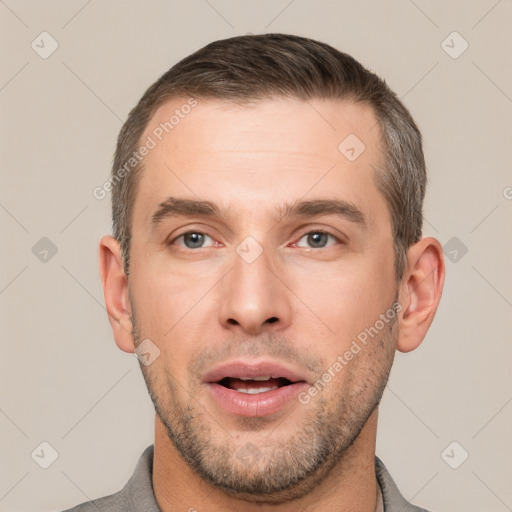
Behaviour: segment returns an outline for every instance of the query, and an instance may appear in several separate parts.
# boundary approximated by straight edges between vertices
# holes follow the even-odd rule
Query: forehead
[[[277,97],[271,100],[256,101],[242,105],[224,100],[199,98],[194,99],[182,97],[172,99],[159,107],[147,126],[142,138],[151,137],[157,142],[157,148],[166,152],[200,146],[202,151],[237,150],[234,144],[238,145],[240,150],[248,151],[251,147],[257,151],[273,150],[278,148],[279,152],[293,152],[299,148],[306,154],[309,147],[316,153],[320,150],[331,152],[338,149],[336,142],[351,134],[358,135],[369,147],[379,142],[380,132],[372,107],[366,104],[340,100],[310,99],[306,101],[294,98]],[[304,140],[308,140],[308,146],[303,145]],[[190,106],[192,100],[195,106]],[[279,135],[278,140],[273,135]]]
[[[284,202],[292,202],[307,194],[317,197],[346,199],[359,204],[370,219],[378,209],[386,208],[383,198],[376,188],[374,180],[374,168],[382,165],[382,153],[379,127],[372,108],[365,104],[334,100],[275,98],[244,105],[213,99],[195,99],[195,107],[189,98],[174,98],[160,107],[149,123],[141,139],[141,144],[151,140],[154,146],[143,159],[143,172],[135,204],[134,218],[143,217],[146,223],[155,208],[168,196],[210,200],[254,213],[257,205],[260,212],[265,206],[270,210]]]

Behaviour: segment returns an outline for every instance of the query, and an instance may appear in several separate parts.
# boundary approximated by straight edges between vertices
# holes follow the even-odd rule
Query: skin
[[[256,511],[375,511],[377,491],[374,462],[378,406],[396,351],[413,351],[423,340],[438,307],[444,280],[443,250],[436,239],[425,237],[408,249],[406,271],[401,281],[395,281],[391,221],[386,201],[375,185],[373,168],[383,164],[380,134],[372,109],[366,105],[330,100],[302,100],[278,98],[243,106],[218,100],[198,99],[198,104],[144,159],[144,170],[133,209],[130,277],[124,273],[118,241],[107,235],[100,241],[100,270],[108,313],[118,348],[130,353],[147,337],[161,352],[151,365],[140,365],[156,410],[153,486],[161,510]],[[244,418],[226,412],[212,400],[200,378],[214,365],[236,358],[277,360],[294,369],[311,384],[318,380],[365,328],[373,325],[398,300],[401,311],[306,405],[294,399],[273,416]],[[277,211],[285,203],[314,199],[340,199],[355,205],[366,217],[366,229],[346,217],[330,214],[282,218]],[[216,202],[222,217],[191,215],[168,218],[152,229],[150,218],[168,196]],[[186,99],[176,98],[158,108],[141,141],[185,103]],[[367,147],[352,163],[337,148],[349,134],[355,134]],[[235,249],[250,235],[261,246],[261,255],[249,264]],[[180,235],[190,232],[207,234],[200,248]],[[250,464],[240,456],[249,446],[256,454]],[[313,235],[322,230],[333,236]]]

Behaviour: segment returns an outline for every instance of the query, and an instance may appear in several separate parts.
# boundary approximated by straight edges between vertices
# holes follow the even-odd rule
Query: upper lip
[[[234,360],[218,365],[204,375],[203,382],[210,383],[217,382],[226,377],[250,379],[255,377],[264,376],[270,376],[273,378],[284,378],[292,382],[306,381],[306,377],[280,363],[268,360],[252,361]]]

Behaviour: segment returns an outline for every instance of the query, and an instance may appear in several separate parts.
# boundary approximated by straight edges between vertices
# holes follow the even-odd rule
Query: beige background
[[[423,345],[414,353],[398,355],[382,405],[377,449],[406,498],[434,511],[501,512],[512,510],[512,271],[512,151],[512,1],[310,1],[302,0],[251,1],[217,0],[167,1],[1,1],[0,8],[2,65],[0,69],[2,176],[0,207],[3,246],[0,275],[2,341],[0,363],[0,511],[16,512],[57,510],[119,490],[128,479],[142,450],[153,441],[153,409],[135,358],[116,349],[107,320],[97,268],[97,241],[110,230],[109,198],[96,201],[91,192],[107,178],[118,131],[124,119],[149,84],[181,58],[213,40],[251,32],[288,32],[321,39],[352,55],[385,78],[412,111],[424,134],[430,177],[425,213],[425,235],[435,236],[444,244],[456,237],[446,251],[458,251],[458,261],[447,260],[447,278],[441,308]],[[49,469],[42,469],[30,455],[46,441],[59,455]],[[32,249],[43,236],[50,239],[58,251],[42,262]],[[58,42],[58,49],[45,60],[31,48],[32,40],[41,54],[52,48],[45,30]],[[457,470],[449,467],[461,461],[464,449],[470,456]],[[470,47],[457,58],[450,57],[463,49],[464,39]],[[453,440],[460,444],[453,451],[443,452]],[[45,458],[51,450],[43,444]]]

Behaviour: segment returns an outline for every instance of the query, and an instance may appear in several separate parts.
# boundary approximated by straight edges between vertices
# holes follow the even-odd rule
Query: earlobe
[[[410,247],[407,253],[407,267],[400,286],[400,302],[403,308],[399,318],[399,328],[397,349],[403,352],[408,352],[413,350],[421,344],[433,320],[441,298],[445,274],[444,259],[442,247],[436,239],[427,236]]]
[[[134,352],[134,345],[132,333],[131,307],[128,290],[128,282],[124,269],[119,242],[111,236],[107,235],[100,240],[99,249],[99,266],[106,307],[110,323],[112,327],[116,343],[121,350],[131,353]]]

